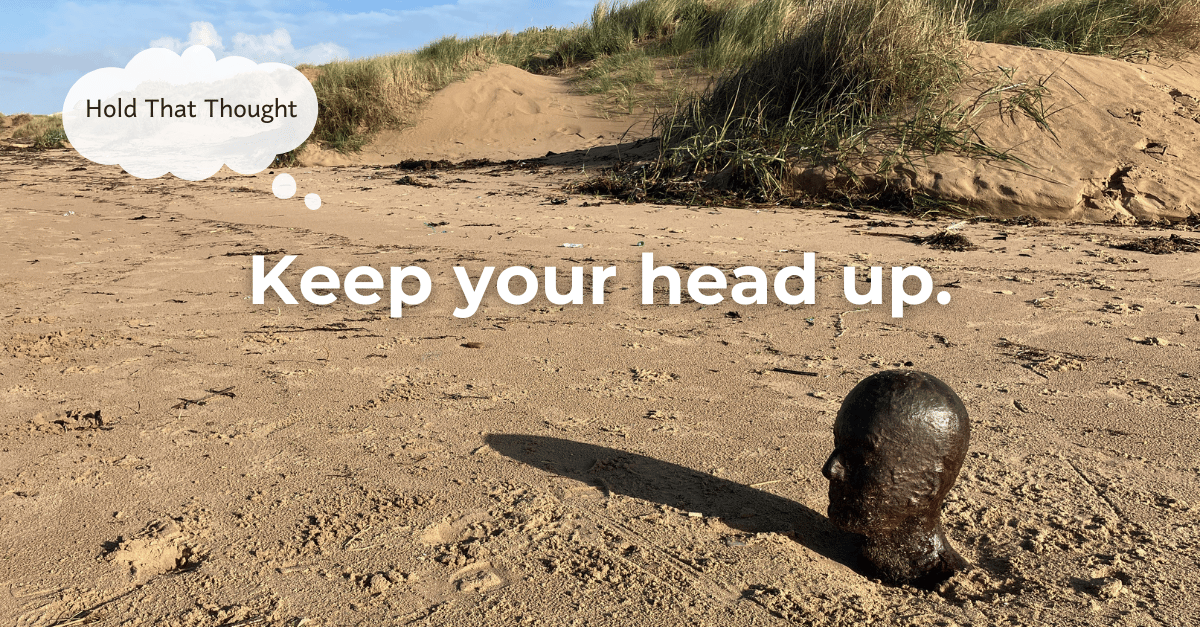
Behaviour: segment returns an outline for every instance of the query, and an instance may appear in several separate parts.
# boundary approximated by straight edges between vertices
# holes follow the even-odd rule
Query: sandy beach
[[[222,174],[205,181],[138,180],[64,150],[0,152],[5,308],[0,336],[0,617],[14,625],[633,625],[1196,625],[1197,419],[1200,408],[1200,274],[1194,252],[1158,255],[1115,248],[1135,238],[1193,235],[1161,228],[1057,222],[967,222],[956,229],[979,248],[962,253],[913,243],[952,223],[824,208],[631,205],[561,191],[582,167],[524,162],[460,169],[418,170],[362,165],[294,167],[298,197],[280,201],[270,193],[274,173]],[[976,566],[932,592],[887,586],[864,575],[855,537],[835,531],[825,516],[827,483],[819,471],[832,446],[831,425],[841,399],[863,376],[890,368],[914,368],[939,376],[962,396],[974,425],[969,456],[943,513],[951,541]],[[701,266],[759,268],[770,275],[814,252],[815,303],[750,305],[696,303],[686,293],[672,306],[660,280],[654,305],[641,305],[641,254],[685,274]],[[505,303],[490,288],[474,316],[453,316],[466,302],[453,268],[477,279],[484,266],[545,268],[616,267],[601,304],[566,305]],[[385,289],[380,303],[314,305],[299,297],[300,273],[321,264],[343,276],[352,268],[422,267],[433,278],[430,298],[390,318]],[[951,302],[911,305],[896,319],[889,304],[854,306],[842,296],[845,268],[923,266]],[[285,254],[299,257],[281,277],[300,301],[288,306],[273,292],[251,303],[253,256],[273,267]],[[310,212],[298,196],[320,192],[324,205]]]

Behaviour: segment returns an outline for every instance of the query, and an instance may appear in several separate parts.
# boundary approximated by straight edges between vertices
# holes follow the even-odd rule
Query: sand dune
[[[498,160],[543,157],[549,152],[566,153],[643,139],[651,132],[648,115],[605,115],[598,111],[594,98],[576,93],[565,78],[532,74],[512,66],[500,64],[437,92],[422,109],[417,122],[411,128],[383,132],[359,154],[349,156],[331,151],[311,151],[302,156],[302,162],[312,165],[389,164],[406,159],[461,160],[477,157]]]
[[[985,144],[1009,152],[1023,163],[967,159],[943,153],[897,169],[892,178],[923,193],[971,207],[978,213],[997,216],[1031,215],[1047,219],[1132,222],[1137,220],[1180,219],[1200,210],[1200,107],[1200,62],[1195,59],[1157,64],[1143,64],[1029,48],[977,43],[969,60],[979,74],[959,100],[967,107],[988,85],[1033,85],[1042,82],[1047,90],[1042,103],[1049,115],[1049,131],[1010,108],[1003,113],[994,105],[980,115],[979,139]],[[826,172],[797,167],[794,182],[802,188],[828,188],[842,183]],[[1003,78],[1003,69],[1011,70],[1012,80]]]
[[[1045,84],[1041,105],[1049,114],[1049,130],[1009,108],[992,105],[977,115],[979,140],[1016,158],[1007,162],[963,158],[948,154],[930,156],[896,169],[890,179],[920,192],[971,207],[980,214],[998,216],[1030,215],[1048,219],[1126,222],[1159,219],[1178,220],[1200,210],[1200,84],[1200,60],[1143,64],[1015,46],[975,43],[969,60],[977,75],[961,93],[962,106],[970,107],[983,89],[996,86]],[[412,128],[383,133],[357,156],[311,149],[302,160],[311,165],[389,164],[406,159],[526,159],[556,153],[584,151],[647,137],[651,131],[648,116],[601,115],[591,98],[573,92],[566,79],[535,75],[511,66],[498,65],[434,94]],[[791,183],[808,191],[836,188],[846,182],[825,170],[796,166]]]

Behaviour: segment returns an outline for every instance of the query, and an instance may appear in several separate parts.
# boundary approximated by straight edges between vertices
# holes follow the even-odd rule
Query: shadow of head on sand
[[[630,452],[558,438],[517,434],[490,434],[484,439],[491,448],[516,461],[623,495],[717,518],[730,527],[746,532],[790,532],[796,541],[813,551],[865,575],[867,571],[861,568],[857,537],[837,530],[826,517],[799,503],[756,489],[686,467]]]

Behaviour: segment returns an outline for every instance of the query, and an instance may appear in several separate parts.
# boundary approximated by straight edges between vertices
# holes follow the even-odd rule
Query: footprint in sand
[[[111,562],[127,566],[135,579],[143,581],[168,572],[198,565],[203,558],[188,541],[188,536],[176,520],[158,520],[150,523],[140,532],[131,539],[120,538],[116,547],[106,558]]]
[[[458,592],[467,594],[485,592],[504,585],[504,579],[492,569],[490,563],[484,562],[465,567],[457,572],[452,576],[453,585]]]

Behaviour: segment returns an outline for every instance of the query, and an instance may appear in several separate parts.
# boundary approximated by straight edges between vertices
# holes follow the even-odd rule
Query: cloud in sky
[[[191,29],[186,41],[168,36],[149,41],[150,47],[167,48],[179,54],[192,45],[202,45],[211,49],[218,58],[229,56],[242,56],[258,62],[278,62],[294,65],[303,63],[322,64],[340,58],[349,58],[349,50],[332,42],[323,42],[297,49],[293,46],[291,36],[286,28],[277,28],[270,34],[254,35],[240,32],[233,35],[233,47],[226,50],[222,38],[213,24],[205,21],[191,22]]]

